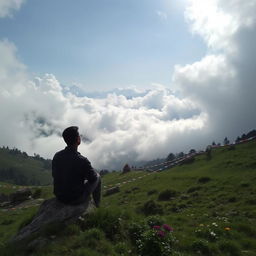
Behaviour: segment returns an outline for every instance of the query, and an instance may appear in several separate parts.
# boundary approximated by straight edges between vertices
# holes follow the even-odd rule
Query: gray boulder
[[[11,203],[15,204],[18,203],[22,202],[26,200],[30,199],[30,198],[32,194],[32,193],[31,189],[27,188],[23,189],[20,189],[10,195],[10,199]]]
[[[32,234],[39,231],[44,227],[49,224],[69,221],[73,220],[84,214],[85,214],[91,211],[95,208],[94,204],[88,199],[85,203],[77,205],[67,205],[62,203],[55,198],[53,198],[44,201],[41,205],[37,213],[33,219],[30,224],[22,228],[12,240],[14,242],[20,241],[28,237]]]
[[[3,193],[0,193],[0,203],[6,202],[9,201],[9,196]]]
[[[120,192],[120,187],[116,186],[116,187],[111,188],[107,190],[106,191],[104,195],[105,196],[107,196]]]

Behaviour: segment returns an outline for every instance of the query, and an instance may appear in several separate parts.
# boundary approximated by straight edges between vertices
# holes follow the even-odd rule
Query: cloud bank
[[[21,6],[25,1],[26,0],[0,0],[0,18],[9,17],[12,15],[13,11],[15,11],[19,10]]]
[[[1,144],[17,147],[30,153],[36,152],[45,157],[51,157],[58,150],[62,149],[65,145],[60,136],[64,128],[71,125],[78,125],[81,132],[86,138],[80,148],[80,152],[87,156],[96,168],[105,168],[110,169],[119,168],[127,162],[153,159],[159,157],[166,157],[168,153],[173,152],[186,151],[192,148],[203,148],[212,141],[221,142],[225,136],[234,137],[256,127],[255,109],[256,81],[255,63],[256,27],[254,15],[256,11],[256,0],[245,1],[237,0],[190,0],[187,5],[185,16],[191,31],[201,36],[205,41],[209,50],[206,56],[197,62],[183,66],[176,66],[172,79],[172,90],[159,85],[152,89],[143,91],[128,89],[118,89],[105,94],[101,93],[99,98],[84,94],[79,96],[70,89],[64,88],[53,74],[47,74],[41,77],[31,78],[28,70],[16,57],[16,48],[12,43],[6,40],[0,41],[0,97],[1,107],[0,114],[1,124],[0,128]]]

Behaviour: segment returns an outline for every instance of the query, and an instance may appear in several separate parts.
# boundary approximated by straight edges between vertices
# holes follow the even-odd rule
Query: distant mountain
[[[22,152],[17,149],[10,149],[7,147],[2,147],[0,150],[0,181],[11,183],[19,185],[46,185],[52,183],[51,172],[50,173],[51,167],[51,160],[47,160],[43,158],[36,154],[33,156],[28,156],[26,152]]]

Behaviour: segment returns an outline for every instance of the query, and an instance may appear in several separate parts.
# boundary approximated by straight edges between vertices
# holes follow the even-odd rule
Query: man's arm
[[[88,182],[92,184],[92,183],[96,182],[98,178],[98,175],[94,168],[92,167],[90,162],[87,158],[83,158],[83,170],[85,175],[85,179],[89,181]]]

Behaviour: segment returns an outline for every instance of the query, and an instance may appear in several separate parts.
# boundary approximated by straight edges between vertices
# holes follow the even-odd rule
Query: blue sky
[[[171,87],[171,79],[174,65],[192,63],[203,56],[206,51],[206,47],[201,38],[190,33],[189,28],[184,19],[184,7],[182,2],[162,0],[78,0],[74,1],[68,0],[29,0],[10,18],[0,19],[0,38],[6,38],[15,44],[18,50],[18,58],[36,75],[41,75],[45,73],[53,73],[63,85],[80,84],[85,91],[105,90],[120,87],[124,88],[133,85],[144,88],[154,83],[159,83]]]

